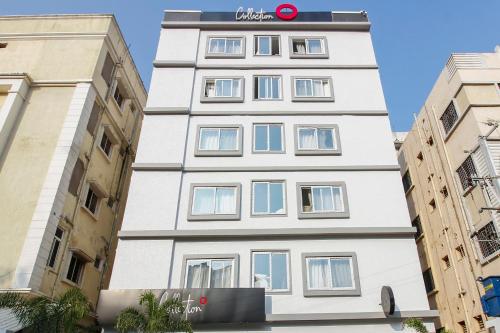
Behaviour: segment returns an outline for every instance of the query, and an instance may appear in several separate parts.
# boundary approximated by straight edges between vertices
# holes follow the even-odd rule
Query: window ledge
[[[334,97],[299,97],[293,96],[292,98],[292,102],[333,102],[335,101]]]
[[[290,59],[328,59],[330,55],[326,54],[292,54],[294,53],[290,54]]]
[[[97,214],[92,213],[88,208],[83,205],[81,205],[81,208],[96,221],[98,221],[98,216],[95,215]]]
[[[274,214],[268,213],[259,214],[251,213],[250,217],[253,218],[257,218],[261,217],[265,218],[270,217],[287,217],[288,215],[289,214],[285,212],[285,213]]]
[[[202,103],[242,103],[244,102],[244,98],[242,97],[202,97],[200,101]]]
[[[196,157],[241,157],[243,154],[241,150],[235,151],[208,151],[198,150],[194,153]]]
[[[237,221],[241,220],[240,216],[236,214],[226,215],[219,214],[219,215],[213,214],[215,215],[189,215],[186,221]]]
[[[438,292],[438,290],[436,289],[433,290],[427,293],[427,295],[428,297],[436,295]]]
[[[300,150],[296,149],[295,154],[297,156],[310,156],[319,155],[326,156],[324,155],[334,156],[338,156],[342,155],[342,154],[341,150],[337,149],[331,150]]]
[[[286,151],[260,151],[252,150],[252,154],[286,154]]]
[[[415,239],[416,244],[417,243],[421,242],[424,238],[424,234],[422,233],[420,236]]]
[[[351,290],[311,290],[308,289],[304,290],[304,297],[321,297],[340,296],[361,296],[361,291],[357,289]]]
[[[243,59],[245,58],[245,54],[208,54],[208,52],[205,56],[205,59],[223,59],[227,58],[234,59]]]
[[[477,185],[475,184],[473,185],[472,185],[467,188],[463,191],[462,196],[465,197],[472,192]]]
[[[109,163],[111,163],[112,150],[111,152],[111,156],[108,156],[100,146],[98,146],[98,150],[102,153],[105,158],[105,160]]]
[[[123,117],[123,105],[121,108],[118,103],[115,99],[114,96],[110,96],[110,100],[111,99],[113,103],[116,107],[119,112],[118,112],[121,117]],[[122,103],[125,103],[125,99],[124,102]]]
[[[299,212],[298,215],[298,219],[334,219],[349,218],[349,212],[338,212],[332,213],[334,212],[324,213],[309,213]]]
[[[64,278],[60,280],[62,281],[61,282],[73,287],[80,288],[81,288],[81,285],[73,282],[73,281],[66,279],[68,278]]]
[[[280,295],[292,295],[292,290],[280,291],[275,291],[269,290],[271,291],[265,291],[265,295],[269,295],[270,296],[275,295],[279,296]]]

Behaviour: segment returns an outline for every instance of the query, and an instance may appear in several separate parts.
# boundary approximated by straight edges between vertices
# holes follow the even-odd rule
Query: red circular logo
[[[208,298],[204,296],[202,296],[201,298],[200,296],[199,303],[202,305],[204,305],[208,303]]]
[[[296,18],[298,14],[298,10],[294,5],[287,3],[279,5],[276,9],[276,16],[282,20],[288,21],[292,20]],[[291,10],[291,12],[283,12],[284,8],[285,9]]]

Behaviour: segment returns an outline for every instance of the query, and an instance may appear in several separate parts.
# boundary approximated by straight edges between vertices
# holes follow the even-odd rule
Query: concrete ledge
[[[268,111],[263,110],[261,111],[191,111],[190,115],[197,116],[213,116],[236,115],[252,115],[259,116],[280,115],[284,116],[285,115],[330,115],[334,116],[339,115],[368,116],[388,116],[388,112],[385,110],[375,110],[371,111],[367,110],[337,111],[315,111],[311,110],[305,111],[300,111],[286,110],[280,111],[276,110]]]
[[[180,67],[189,68],[193,67],[193,69],[196,65],[196,62],[192,61],[184,61],[178,60],[174,61],[156,60],[154,61],[153,62],[153,66],[156,68],[175,67]]]
[[[132,166],[132,170],[137,171],[181,171],[182,169],[182,164],[180,163],[133,163]]]
[[[315,313],[293,314],[266,314],[266,322],[289,322],[312,321],[333,321],[344,320],[348,321],[367,320],[381,320],[400,319],[413,318],[432,319],[439,316],[438,310],[422,310],[420,311],[407,311],[397,312],[393,315],[388,317],[387,318],[383,312],[361,312],[339,313]]]
[[[185,114],[189,114],[189,108],[185,107],[148,107],[143,110],[145,115],[156,115]]]
[[[284,172],[307,171],[400,171],[400,165],[371,165],[335,166],[267,166],[259,167],[257,166],[241,167],[184,167],[184,172]]]
[[[121,239],[158,239],[195,240],[204,241],[218,239],[233,239],[237,238],[244,239],[295,238],[354,238],[358,239],[363,238],[413,238],[416,232],[416,228],[410,227],[336,227],[331,228],[291,228],[269,229],[215,229],[193,230],[138,230],[120,231],[117,236]]]
[[[200,64],[190,61],[175,61],[155,60],[153,63],[153,67],[158,68],[185,68],[208,69],[232,69],[236,70],[241,69],[251,69],[255,70],[276,69],[350,69],[371,69],[376,70],[380,68],[376,64],[370,65],[359,65],[355,64],[345,65],[317,64],[304,64],[300,65],[296,64],[272,64],[268,65],[256,64],[229,64],[225,65],[215,64]]]

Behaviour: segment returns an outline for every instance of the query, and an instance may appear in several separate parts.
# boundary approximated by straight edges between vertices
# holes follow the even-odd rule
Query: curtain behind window
[[[336,258],[331,260],[331,270],[333,286],[335,288],[352,288],[351,269],[350,260],[347,258]]]
[[[315,129],[311,128],[300,128],[299,131],[299,148],[302,149],[316,149],[316,144]]]
[[[235,194],[236,190],[233,188],[217,188],[216,195],[216,205],[215,214],[235,214]]]
[[[203,214],[214,214],[214,208],[213,204],[214,200],[215,190],[214,188],[196,188],[194,191],[194,200],[193,204],[192,213],[200,215]]]
[[[329,280],[328,275],[330,274],[328,271],[328,259],[318,258],[319,259],[313,258],[308,259],[308,276],[309,288],[316,289],[329,289]]]
[[[212,260],[212,268],[210,286],[212,288],[230,288],[231,286],[232,268],[233,264],[232,260]]]
[[[200,136],[200,144],[199,149],[204,150],[218,150],[218,138],[219,134],[217,129],[202,128],[200,131],[201,131]]]
[[[195,262],[190,263],[188,261],[188,270],[187,275],[186,288],[204,288],[208,287],[209,266],[207,262]]]
[[[235,129],[222,129],[220,130],[220,134],[219,149],[222,150],[236,150],[237,148],[237,130]]]

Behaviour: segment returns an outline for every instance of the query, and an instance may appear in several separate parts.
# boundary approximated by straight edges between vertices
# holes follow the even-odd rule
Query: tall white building
[[[100,310],[103,325],[110,325],[114,314],[145,289],[184,289],[195,294],[189,305],[196,312],[206,312],[204,316],[193,317],[196,330],[305,332],[314,327],[315,332],[400,332],[402,320],[409,317],[423,318],[431,330],[436,312],[429,309],[397,162],[383,93],[370,35],[370,24],[365,12],[297,12],[253,12],[236,8],[234,13],[187,11],[166,11],[163,23],[130,191],[109,291],[102,292]],[[381,288],[391,286],[395,302],[395,312],[385,315],[381,305]]]

